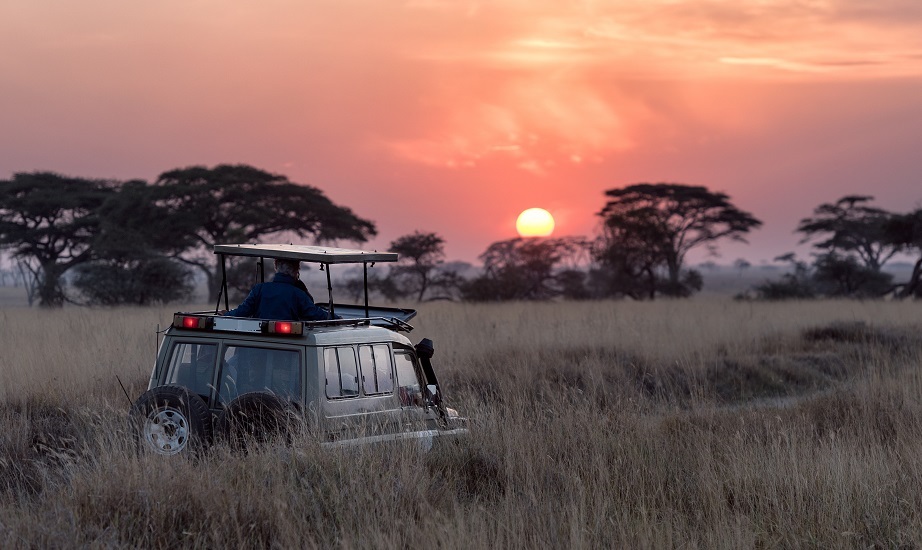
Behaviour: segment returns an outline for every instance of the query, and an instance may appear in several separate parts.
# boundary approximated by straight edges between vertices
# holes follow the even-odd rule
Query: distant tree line
[[[670,183],[642,183],[607,191],[605,204],[598,214],[601,224],[596,237],[518,238],[492,243],[479,258],[483,265],[481,273],[472,277],[461,277],[455,266],[442,266],[442,240],[436,233],[418,233],[391,242],[391,249],[400,252],[403,264],[373,281],[373,287],[387,297],[415,295],[418,300],[451,297],[475,301],[538,300],[559,297],[570,299],[590,299],[625,297],[640,300],[661,297],[687,297],[702,288],[702,275],[686,266],[686,257],[691,250],[701,247],[713,249],[721,239],[743,241],[747,233],[762,224],[756,218],[734,206],[726,194],[711,191],[704,187]]]
[[[221,275],[212,247],[216,244],[274,239],[363,242],[377,233],[374,223],[329,200],[321,190],[247,165],[220,165],[213,168],[193,167],[166,171],[153,182],[83,179],[46,172],[18,173],[0,184],[0,246],[15,260],[31,300],[46,308],[69,302],[102,305],[159,303],[188,299],[196,274],[206,282],[210,300],[216,300]],[[606,191],[596,236],[588,237],[517,238],[491,243],[480,256],[482,268],[446,261],[443,238],[435,232],[414,231],[389,243],[400,259],[396,264],[370,273],[370,288],[384,299],[497,301],[516,300],[627,298],[638,300],[687,297],[702,289],[703,274],[687,266],[688,252],[700,248],[714,253],[719,240],[741,241],[762,222],[735,206],[726,194],[702,187],[675,183],[640,183]],[[743,297],[762,299],[807,298],[823,296],[874,297],[889,293],[899,297],[920,296],[922,271],[922,210],[898,215],[870,205],[870,196],[847,196],[834,203],[821,205],[796,228],[816,249],[810,264],[789,254],[778,259],[791,263],[791,270],[779,279],[759,285]],[[910,280],[896,284],[881,268],[897,253],[918,255]],[[248,263],[228,264],[229,286],[245,294],[255,278]],[[363,289],[362,278],[347,281],[346,290],[357,297]],[[741,271],[750,265],[740,259],[735,266]]]
[[[780,279],[763,283],[741,297],[772,300],[829,297],[873,298],[889,295],[899,298],[922,297],[922,208],[906,213],[893,213],[871,205],[872,195],[848,195],[833,203],[824,203],[814,209],[813,216],[802,219],[796,231],[803,235],[801,243],[813,242],[812,261],[800,260],[791,252],[775,259],[791,264],[791,270]],[[894,282],[892,274],[883,271],[885,264],[900,252],[916,257],[908,281]]]
[[[389,298],[414,296],[418,300],[448,297],[476,301],[530,300],[560,297],[570,299],[629,298],[638,300],[689,296],[702,288],[702,273],[686,267],[687,252],[700,247],[713,252],[719,239],[743,241],[746,234],[762,222],[733,206],[727,196],[702,187],[668,183],[642,184],[606,191],[607,202],[598,213],[601,223],[597,237],[519,238],[492,243],[481,256],[483,271],[472,277],[461,277],[456,266],[443,265],[442,240],[434,233],[409,235],[391,243],[391,249],[400,252],[402,264],[388,276],[374,278],[372,286]],[[762,283],[738,298],[772,300],[829,297],[872,298],[889,295],[897,298],[922,297],[922,209],[907,213],[892,213],[870,205],[873,196],[846,196],[834,203],[820,205],[796,227],[804,242],[813,242],[812,262],[803,261],[790,253],[775,259],[791,266],[779,279]],[[908,281],[896,282],[882,267],[899,252],[917,257]],[[752,265],[742,258],[732,264],[741,272]]]

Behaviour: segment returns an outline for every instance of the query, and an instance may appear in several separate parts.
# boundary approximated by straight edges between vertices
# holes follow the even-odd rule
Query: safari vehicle
[[[173,455],[199,449],[222,437],[233,443],[265,439],[269,434],[290,429],[291,421],[317,437],[323,446],[342,446],[408,439],[418,440],[427,448],[438,438],[465,433],[464,420],[443,403],[441,390],[431,362],[434,350],[431,340],[423,339],[414,346],[407,337],[416,310],[368,306],[368,266],[377,262],[395,262],[398,254],[296,245],[216,245],[213,252],[221,257],[222,283],[215,311],[176,313],[161,342],[147,391],[138,398],[130,411],[141,446],[160,454]],[[279,258],[319,264],[326,272],[329,302],[324,306],[338,318],[324,321],[307,321],[226,317],[218,314],[222,296],[227,310],[227,256],[242,256],[255,258],[257,279],[265,281],[265,260]],[[363,305],[334,304],[332,296],[331,265],[363,264],[365,299]]]

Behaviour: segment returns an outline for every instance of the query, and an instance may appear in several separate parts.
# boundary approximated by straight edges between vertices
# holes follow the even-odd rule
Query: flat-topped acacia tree
[[[247,165],[219,165],[212,168],[197,166],[163,172],[153,186],[152,196],[191,240],[192,246],[179,256],[180,260],[198,269],[206,276],[210,300],[216,299],[219,279],[217,259],[211,252],[215,244],[255,242],[268,235],[283,233],[312,238],[319,242],[338,240],[363,242],[377,233],[373,223],[354,214],[349,208],[335,204],[320,190],[312,186],[292,183],[285,176],[270,173]]]
[[[803,243],[813,239],[819,239],[813,246],[826,253],[839,253],[847,256],[855,255],[866,268],[878,273],[885,263],[901,250],[901,245],[888,239],[887,229],[893,214],[887,211],[867,204],[875,198],[868,195],[848,195],[833,203],[825,203],[814,208],[813,217],[802,219],[796,230],[804,234]]]
[[[897,296],[902,298],[913,297],[922,297],[922,208],[909,213],[893,215],[884,227],[884,240],[894,246],[900,247],[900,250],[910,254],[915,252],[916,256],[911,274],[907,282],[898,286]]]
[[[11,180],[0,181],[0,247],[10,250],[13,257],[21,259],[36,280],[38,302],[41,307],[61,307],[66,299],[60,277],[69,269],[92,259],[93,251],[92,246],[100,230],[98,208],[113,193],[114,183],[104,181],[70,177],[50,172],[15,173]]]
[[[666,295],[683,295],[684,284],[682,270],[687,252],[701,246],[713,248],[718,240],[727,239],[745,242],[744,235],[763,223],[750,214],[736,207],[725,193],[711,191],[705,187],[671,183],[640,183],[606,191],[607,202],[599,214],[603,221],[602,237],[597,257],[604,258],[617,251],[616,256],[623,256],[624,246],[641,246],[646,264],[636,271],[651,275],[655,269],[663,269],[667,277],[663,284],[657,286]]]
[[[415,294],[417,302],[422,302],[426,292],[438,278],[438,267],[444,263],[444,239],[436,233],[415,231],[414,233],[399,237],[390,243],[389,250],[400,254],[400,260],[391,269],[390,275],[402,292],[408,294]]]

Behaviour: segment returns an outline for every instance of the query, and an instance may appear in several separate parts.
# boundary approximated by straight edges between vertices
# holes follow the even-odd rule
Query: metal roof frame
[[[218,298],[215,308],[215,314],[219,310],[222,294],[224,299],[225,309],[229,309],[226,266],[226,256],[243,256],[256,258],[260,282],[265,282],[265,258],[284,259],[317,263],[321,263],[321,271],[325,268],[328,288],[328,303],[330,314],[335,316],[330,268],[331,264],[363,264],[364,307],[367,318],[369,314],[368,283],[368,264],[374,264],[378,262],[396,262],[399,254],[392,252],[383,252],[316,246],[287,244],[255,244],[234,244],[214,245],[213,252],[221,257],[222,280]]]
[[[286,244],[226,244],[214,246],[214,253],[232,256],[245,256],[278,259],[286,259],[325,264],[396,262],[399,254],[392,252],[382,252],[330,247]]]

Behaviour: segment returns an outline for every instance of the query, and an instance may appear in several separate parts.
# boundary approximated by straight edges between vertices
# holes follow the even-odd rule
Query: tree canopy
[[[66,300],[60,277],[72,267],[82,266],[75,282],[93,303],[143,303],[173,299],[187,293],[191,278],[186,270],[174,264],[176,259],[205,273],[212,300],[217,292],[217,261],[211,250],[216,243],[253,242],[272,234],[303,238],[310,237],[321,243],[338,240],[363,241],[376,233],[373,223],[334,203],[315,187],[292,183],[285,177],[244,165],[220,165],[213,168],[193,167],[164,172],[152,186],[143,181],[116,182],[71,178],[48,172],[18,173],[9,181],[0,181],[0,247],[6,248],[31,272],[37,282],[39,303],[44,306],[59,306]],[[144,289],[139,295],[137,285],[125,279],[143,280]],[[105,282],[105,292],[98,286]]]
[[[909,280],[899,288],[898,295],[903,298],[913,296],[922,297],[922,209],[918,209],[910,213],[892,216],[884,226],[884,239],[888,242],[904,251],[914,251],[917,255]]]
[[[733,205],[726,194],[709,190],[705,187],[671,183],[640,183],[606,191],[607,203],[598,214],[603,220],[602,238],[596,248],[596,258],[615,275],[614,284],[625,289],[624,294],[635,295],[642,291],[652,298],[658,290],[670,296],[686,295],[695,286],[700,287],[700,276],[690,272],[683,274],[682,270],[688,251],[698,247],[714,248],[718,240],[727,239],[745,242],[744,235],[762,224],[757,218]],[[661,269],[665,271],[666,279],[660,282],[658,273]]]
[[[397,287],[403,290],[404,294],[414,294],[417,301],[422,301],[425,294],[436,280],[438,267],[444,262],[444,239],[436,233],[425,233],[416,231],[411,234],[402,236],[391,242],[388,250],[398,253],[399,257],[398,263],[391,268],[390,275],[394,280]]]
[[[796,230],[804,234],[803,242],[819,239],[814,246],[828,253],[837,253],[843,255],[856,255],[866,268],[879,272],[882,266],[900,250],[901,244],[886,239],[886,228],[892,214],[884,210],[867,205],[874,197],[865,195],[848,195],[833,203],[824,203],[815,208],[812,217],[802,219]]]
[[[151,189],[144,181],[135,180],[123,183],[98,207],[99,230],[93,242],[93,259],[76,267],[76,274],[72,283],[81,293],[84,300],[93,305],[114,305],[127,304],[144,305],[174,301],[190,296],[194,288],[194,280],[188,267],[171,258],[191,246],[192,242],[184,232],[182,226],[170,217],[168,212],[153,200]]]
[[[563,293],[564,289],[563,283],[571,283],[565,274],[563,282],[559,277],[561,268],[569,259],[579,255],[584,244],[580,239],[570,237],[558,238],[529,237],[506,240],[491,244],[480,257],[484,264],[484,274],[466,284],[462,292],[466,298],[479,301],[523,300],[548,299]]]
[[[92,245],[99,233],[100,223],[97,210],[114,191],[110,182],[69,177],[49,172],[15,173],[11,180],[0,182],[0,247],[9,249],[14,257],[21,259],[37,280],[39,305],[45,307],[61,306],[66,299],[60,277],[70,268],[88,261],[92,258]]]
[[[292,183],[285,176],[274,174],[246,165],[220,165],[213,168],[193,167],[169,171],[160,175],[154,186],[154,196],[157,205],[165,209],[169,217],[192,242],[191,251],[179,256],[181,260],[199,269],[206,276],[211,299],[215,299],[218,285],[217,260],[211,252],[214,244],[254,242],[269,234],[289,233],[302,238],[310,236],[323,243],[341,239],[361,243],[377,233],[373,222],[359,217],[348,208],[334,203],[315,187]]]

